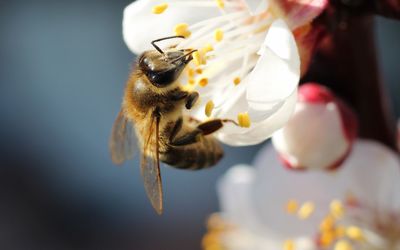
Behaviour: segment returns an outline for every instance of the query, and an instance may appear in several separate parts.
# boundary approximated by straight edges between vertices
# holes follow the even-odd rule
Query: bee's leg
[[[223,127],[223,123],[230,122],[235,123],[233,124],[238,125],[235,121],[228,119],[213,119],[199,124],[193,131],[181,136],[177,138],[173,138],[170,142],[171,145],[175,146],[179,146],[191,144],[195,143],[199,141],[201,136],[209,135],[210,134],[215,132],[221,128]]]
[[[198,99],[199,97],[199,96],[198,92],[191,92],[186,98],[186,102],[185,106],[187,109],[191,109],[194,105]]]
[[[169,140],[170,142],[174,140],[179,131],[181,130],[183,122],[183,118],[182,117],[178,119],[174,125],[174,127],[172,129],[171,133],[169,137]]]
[[[180,101],[188,97],[189,95],[189,93],[185,91],[175,91],[169,94],[169,96],[170,100],[175,101]]]
[[[178,101],[185,100],[185,106],[187,109],[191,109],[199,98],[199,96],[198,92],[190,92],[190,93],[186,91],[174,91],[174,92],[169,94],[169,96],[170,100],[174,101]]]

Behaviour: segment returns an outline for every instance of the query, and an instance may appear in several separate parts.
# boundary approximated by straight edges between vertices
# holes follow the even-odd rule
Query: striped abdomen
[[[196,170],[205,168],[210,167],[216,164],[222,158],[223,154],[223,150],[221,146],[216,139],[209,135],[210,136],[203,136],[199,142],[192,144],[184,146],[167,146],[164,152],[160,152],[160,160],[165,163],[174,167],[182,169],[187,169]]]

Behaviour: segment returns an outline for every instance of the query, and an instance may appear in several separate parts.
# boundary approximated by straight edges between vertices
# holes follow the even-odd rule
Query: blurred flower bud
[[[272,140],[274,146],[279,153],[284,165],[289,168],[298,170],[311,169],[335,169],[341,165],[351,151],[352,145],[357,133],[357,121],[354,114],[341,100],[334,96],[332,92],[325,87],[314,83],[309,83],[301,86],[299,90],[299,99],[294,114],[284,128],[275,133]]]

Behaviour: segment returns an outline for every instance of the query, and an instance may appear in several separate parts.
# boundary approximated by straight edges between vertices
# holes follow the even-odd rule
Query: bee
[[[199,95],[196,91],[186,91],[181,88],[177,80],[188,63],[193,59],[192,54],[197,50],[178,50],[173,46],[164,51],[155,43],[168,39],[184,37],[178,36],[172,36],[155,40],[151,42],[155,49],[146,51],[139,56],[128,79],[120,111],[113,125],[110,141],[110,148],[112,160],[116,164],[120,164],[131,158],[135,150],[135,141],[137,141],[141,154],[141,173],[147,195],[154,209],[160,215],[163,210],[163,200],[162,183],[160,171],[160,161],[177,168],[197,170],[213,166],[223,157],[223,150],[219,142],[211,135],[222,127],[225,122],[236,122],[228,119],[214,119],[202,122],[183,114],[184,109],[191,109],[198,99]]]

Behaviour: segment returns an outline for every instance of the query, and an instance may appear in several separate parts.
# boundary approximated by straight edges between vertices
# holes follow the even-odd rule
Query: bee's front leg
[[[199,96],[198,92],[194,92],[196,91],[189,93],[189,94],[186,98],[186,102],[185,106],[187,109],[191,109],[194,105],[198,99],[199,97]]]
[[[194,130],[186,134],[176,138],[174,137],[170,138],[170,144],[174,146],[180,146],[187,145],[195,143],[199,141],[201,136],[203,136],[211,134],[223,127],[223,123],[230,122],[235,123],[233,124],[238,125],[235,121],[228,119],[214,119],[199,124]],[[177,134],[176,132],[175,135]]]
[[[192,92],[183,91],[179,90],[180,91],[176,91],[170,94],[170,96],[169,96],[172,101],[179,101],[184,100],[185,102],[185,106],[187,109],[191,109],[199,98],[199,93],[194,91]]]

